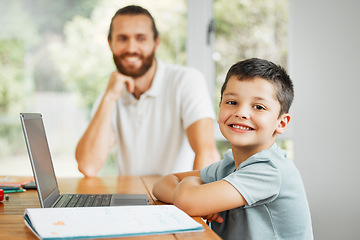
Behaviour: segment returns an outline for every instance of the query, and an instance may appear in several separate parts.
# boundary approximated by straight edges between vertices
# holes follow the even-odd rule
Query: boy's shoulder
[[[230,172],[234,172],[235,165],[233,157],[232,150],[228,149],[224,155],[223,159],[212,164],[202,169],[201,169],[200,173],[201,175],[201,179],[206,183],[217,181],[227,176]]]
[[[288,161],[289,159],[286,158],[286,154],[276,143],[268,149],[259,152],[255,154],[240,164],[237,170],[235,167],[233,153],[231,149],[227,150],[222,160],[215,163],[201,170],[201,175],[204,182],[209,182],[216,181],[222,179],[235,172],[241,173],[250,169],[255,169],[262,170],[271,169],[277,171],[276,169],[280,168],[283,163]]]
[[[244,167],[251,164],[265,162],[273,162],[274,164],[279,162],[280,161],[287,159],[287,155],[285,151],[279,147],[275,142],[270,148],[261,151],[253,155],[245,161],[239,165],[241,166],[239,167]]]

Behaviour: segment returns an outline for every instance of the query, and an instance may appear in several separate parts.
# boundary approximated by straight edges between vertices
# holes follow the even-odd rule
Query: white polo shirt
[[[113,121],[114,129],[117,134],[117,158],[119,175],[137,175],[166,174],[192,170],[194,158],[194,153],[189,144],[186,134],[186,129],[192,124],[201,119],[206,118],[215,119],[214,111],[204,77],[198,70],[192,68],[164,63],[157,58],[157,70],[150,89],[141,95],[140,99],[137,99],[125,89],[121,97],[118,101],[114,112]]]

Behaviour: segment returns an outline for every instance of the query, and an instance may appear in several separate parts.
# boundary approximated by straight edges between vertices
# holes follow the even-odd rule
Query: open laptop
[[[148,205],[148,198],[146,194],[60,194],[48,144],[44,126],[41,113],[20,113],[20,117],[28,152],[37,188],[38,194],[42,208],[61,207],[75,207],[110,206],[137,205]]]

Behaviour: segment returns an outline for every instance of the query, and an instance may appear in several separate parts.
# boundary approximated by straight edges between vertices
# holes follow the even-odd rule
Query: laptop
[[[56,177],[48,144],[42,117],[41,113],[20,113],[20,117],[26,144],[31,164],[40,202],[42,208],[63,207],[88,207],[111,206],[138,205],[149,205],[147,194],[60,194]]]

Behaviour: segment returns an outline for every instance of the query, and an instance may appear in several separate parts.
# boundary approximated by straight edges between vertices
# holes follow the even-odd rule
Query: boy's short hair
[[[222,87],[221,92],[221,99],[226,88],[227,84],[229,80],[232,76],[236,76],[238,80],[242,81],[251,80],[257,77],[262,78],[272,83],[275,87],[276,93],[275,97],[279,102],[281,107],[279,115],[280,116],[285,113],[289,112],[294,96],[294,89],[293,84],[289,76],[286,72],[281,66],[277,65],[272,62],[262,59],[255,58],[251,58],[246,60],[235,63],[229,70],[226,76],[225,81]]]
[[[156,40],[159,34],[154,19],[148,10],[139,6],[133,5],[129,5],[118,10],[113,17],[110,24],[108,35],[108,40],[111,41],[111,37],[113,25],[113,21],[116,16],[121,15],[145,15],[149,17],[151,19],[152,23],[152,27],[154,35],[154,40]]]

